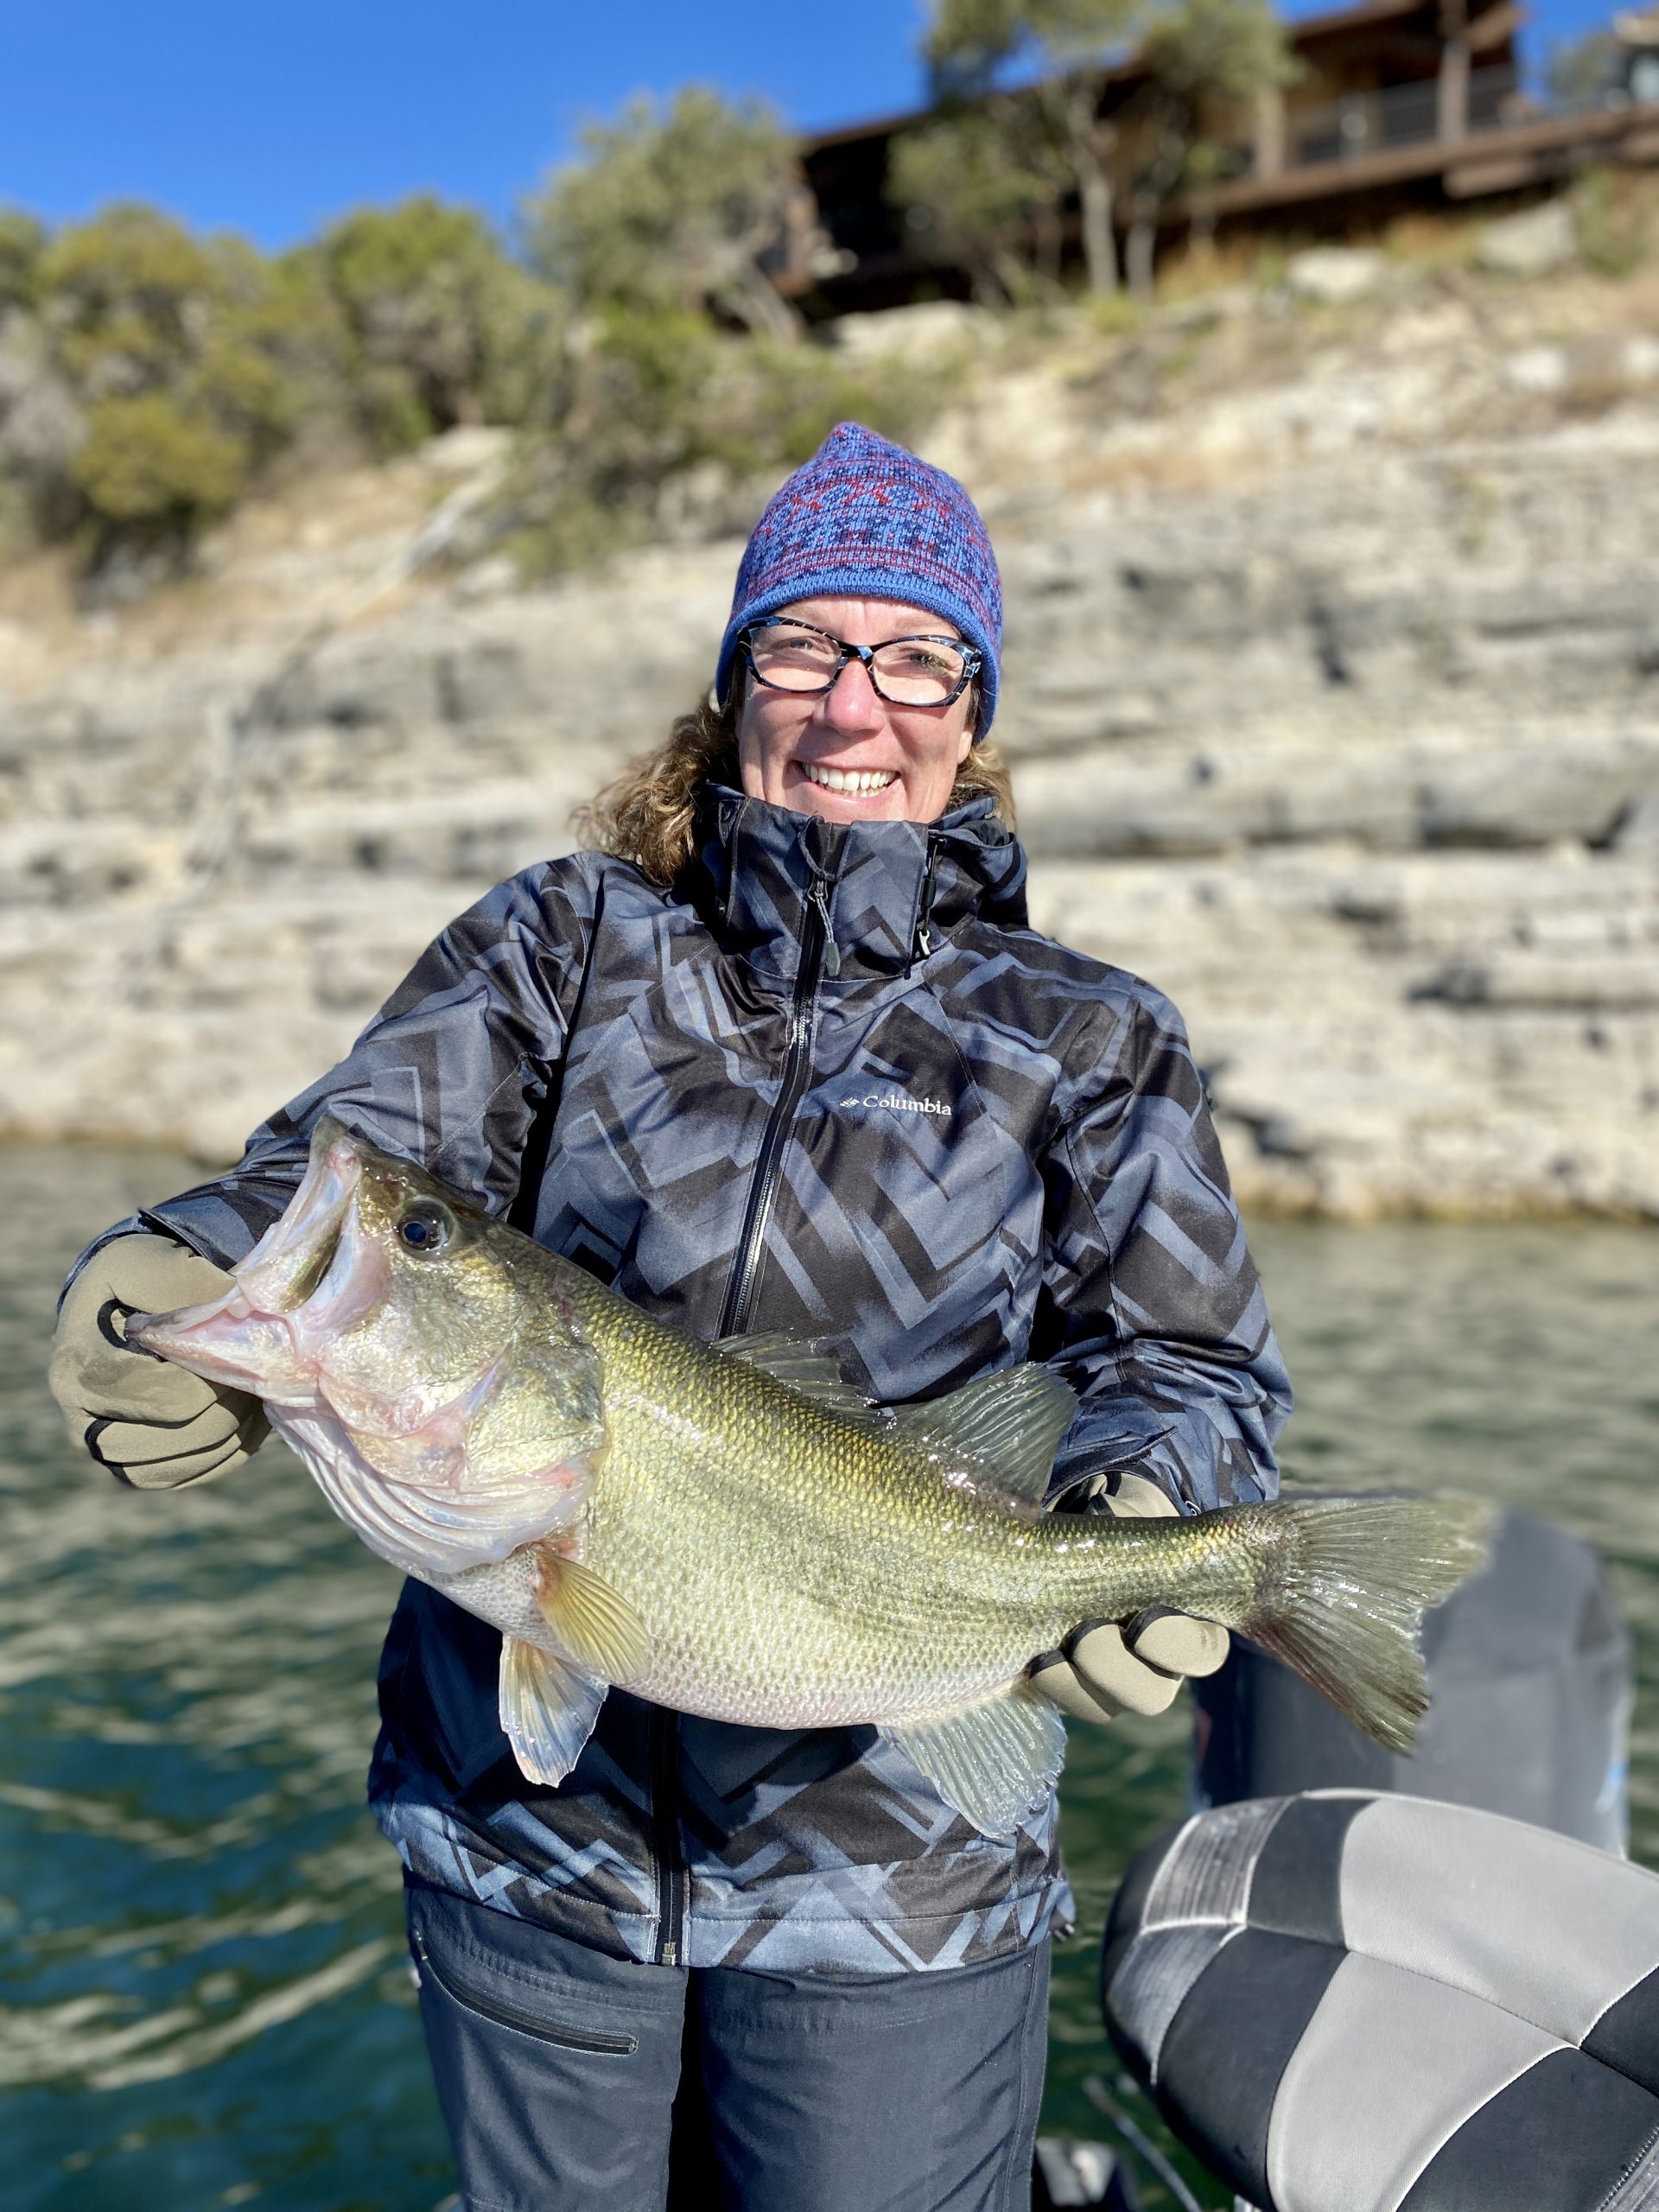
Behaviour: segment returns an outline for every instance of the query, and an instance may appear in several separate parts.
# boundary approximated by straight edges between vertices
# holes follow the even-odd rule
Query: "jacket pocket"
[[[417,1928],[411,1939],[420,1970],[453,2003],[494,2025],[506,2028],[560,2048],[605,2056],[627,2056],[638,2051],[638,2039],[632,2035],[594,2030],[545,2018],[450,1965],[441,1967],[433,1957],[423,1934]]]

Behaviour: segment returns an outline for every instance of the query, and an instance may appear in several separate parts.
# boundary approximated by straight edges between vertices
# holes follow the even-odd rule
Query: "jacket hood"
[[[1019,842],[995,816],[990,798],[976,798],[932,823],[878,821],[836,823],[782,808],[715,784],[707,792],[692,891],[729,949],[741,952],[756,968],[787,981],[796,974],[810,906],[820,904],[844,980],[902,975],[944,937],[969,918],[1004,927],[1027,926],[1026,860]]]

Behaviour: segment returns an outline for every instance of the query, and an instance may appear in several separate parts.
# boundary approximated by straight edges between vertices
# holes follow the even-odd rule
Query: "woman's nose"
[[[823,717],[835,728],[849,730],[864,730],[876,726],[882,717],[882,703],[874,691],[868,670],[861,660],[849,659],[824,699]]]

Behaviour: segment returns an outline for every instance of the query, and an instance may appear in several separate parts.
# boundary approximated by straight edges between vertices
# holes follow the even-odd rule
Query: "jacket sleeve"
[[[1272,1497],[1278,1488],[1274,1443],[1292,1408],[1289,1383],[1236,1208],[1198,1072],[1178,1013],[1160,995],[1138,985],[1103,1058],[1076,1087],[1044,1163],[1047,1228],[1044,1288],[1031,1350],[1077,1390],[1080,1408],[1057,1454],[1051,1497],[1094,1476],[1124,1465],[1158,1483],[1185,1511]]]
[[[556,865],[532,869],[499,886],[442,932],[340,1063],[252,1134],[240,1163],[227,1173],[119,1223],[94,1243],[76,1266],[113,1237],[143,1229],[170,1236],[225,1268],[236,1265],[285,1208],[304,1171],[312,1126],[326,1109],[386,1147],[417,1160],[444,1181],[499,1213],[517,1195],[525,1138],[560,1062],[591,933],[591,912],[576,868]]]

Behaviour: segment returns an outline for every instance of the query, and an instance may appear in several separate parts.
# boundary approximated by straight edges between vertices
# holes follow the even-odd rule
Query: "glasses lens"
[[[755,673],[762,682],[778,688],[803,692],[816,692],[826,689],[834,679],[840,657],[835,642],[822,633],[810,630],[765,626],[749,632],[749,651]]]
[[[918,638],[893,640],[877,649],[872,660],[876,684],[881,695],[894,703],[921,706],[943,704],[961,688],[968,661],[963,651],[944,639]]]

